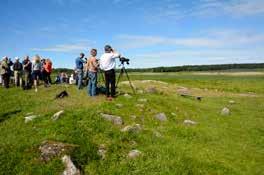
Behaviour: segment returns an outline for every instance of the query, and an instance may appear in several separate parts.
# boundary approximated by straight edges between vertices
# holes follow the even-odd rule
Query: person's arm
[[[112,58],[120,58],[121,56],[119,53],[114,50],[113,50],[112,54],[113,52]]]

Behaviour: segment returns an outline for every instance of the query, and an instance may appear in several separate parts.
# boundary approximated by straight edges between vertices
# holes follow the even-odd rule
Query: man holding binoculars
[[[115,60],[116,58],[120,58],[121,55],[114,50],[110,45],[106,45],[104,49],[105,51],[105,53],[101,56],[100,61],[100,67],[102,71],[103,69],[105,76],[105,82],[106,90],[107,100],[112,101],[112,100],[115,96],[116,90],[115,83],[116,79],[115,72],[116,63]],[[110,84],[111,86],[111,93],[110,90]]]

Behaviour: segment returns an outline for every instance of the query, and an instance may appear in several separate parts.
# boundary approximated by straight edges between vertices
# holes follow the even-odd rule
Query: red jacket
[[[50,62],[46,62],[46,64],[44,66],[45,71],[49,73],[53,72],[52,71],[52,63]]]

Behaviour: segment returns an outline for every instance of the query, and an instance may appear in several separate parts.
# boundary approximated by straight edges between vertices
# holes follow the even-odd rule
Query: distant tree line
[[[126,69],[130,72],[172,72],[191,71],[219,71],[223,70],[240,69],[264,69],[264,63],[251,63],[249,64],[226,64],[206,65],[186,65],[182,66],[166,67],[145,68],[134,68]],[[54,69],[53,73],[56,74],[63,72],[69,74],[73,73],[73,69],[61,68],[56,68],[58,69]],[[117,73],[118,72],[121,70],[117,69]]]
[[[166,67],[145,68],[139,69],[128,69],[129,72],[172,72],[191,71],[217,71],[235,69],[257,69],[264,68],[264,63],[255,63],[253,64],[226,64],[208,65],[186,65],[182,66]]]

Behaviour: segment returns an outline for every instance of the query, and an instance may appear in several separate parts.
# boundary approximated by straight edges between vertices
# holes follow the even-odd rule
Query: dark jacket
[[[32,63],[29,61],[24,60],[23,62],[24,70],[24,71],[31,72],[32,70]],[[29,64],[28,65],[28,63],[29,63]],[[27,65],[27,66],[26,67],[26,65]]]
[[[13,70],[16,71],[22,71],[23,67],[21,63],[19,62],[15,62],[13,65]]]

